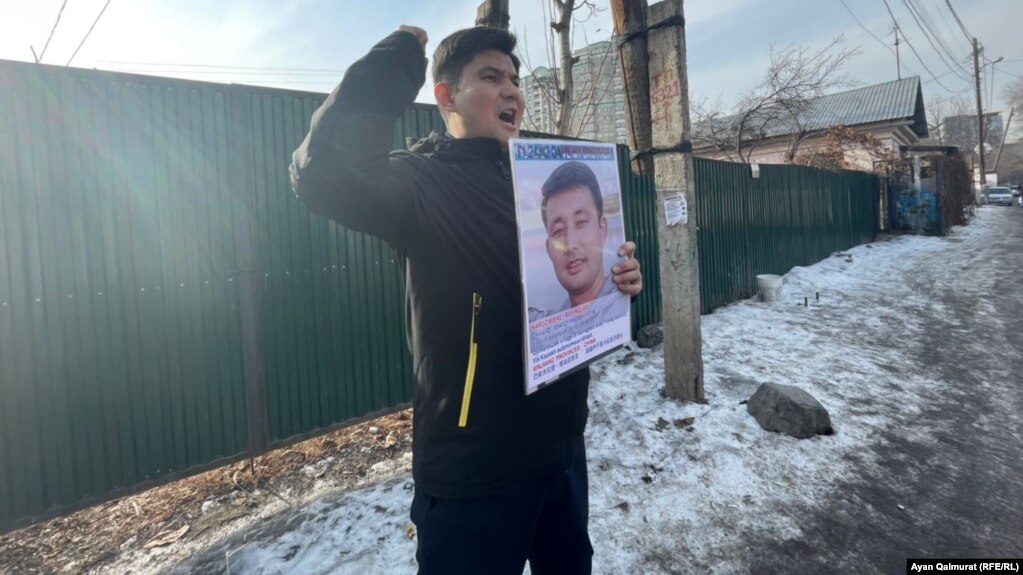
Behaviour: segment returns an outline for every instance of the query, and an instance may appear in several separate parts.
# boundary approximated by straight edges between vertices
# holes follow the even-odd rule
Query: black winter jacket
[[[415,376],[413,403],[413,473],[418,491],[441,498],[477,497],[500,493],[538,476],[567,468],[586,421],[589,370],[581,370],[528,397],[524,395],[522,301],[514,201],[507,153],[492,139],[452,139],[435,133],[408,151],[391,152],[396,120],[413,101],[425,79],[425,53],[413,34],[394,32],[348,69],[340,85],[314,114],[309,134],[294,155],[290,173],[294,190],[313,211],[351,228],[386,240],[405,260],[407,329]]]

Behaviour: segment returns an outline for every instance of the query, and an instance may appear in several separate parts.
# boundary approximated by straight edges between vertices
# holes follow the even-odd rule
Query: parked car
[[[1021,185],[1017,184],[1015,184],[1010,186],[1010,188],[1011,192],[1014,197],[1020,197],[1023,192],[1023,189],[1021,189]]]
[[[997,204],[1009,206],[1012,206],[1013,202],[1013,195],[1010,189],[1006,187],[991,187],[986,190],[985,194],[988,204]]]

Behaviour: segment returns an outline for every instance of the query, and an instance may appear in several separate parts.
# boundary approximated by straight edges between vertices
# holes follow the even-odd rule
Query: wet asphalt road
[[[904,347],[911,362],[890,367],[894,373],[924,377],[934,382],[922,413],[907,413],[868,447],[876,460],[838,486],[822,506],[789,510],[800,521],[805,537],[785,542],[761,537],[748,541],[750,573],[905,573],[907,557],[1023,558],[1023,208],[987,207],[978,213],[992,224],[991,234],[982,241],[963,241],[954,237],[940,240],[962,244],[938,257],[924,258],[905,279],[914,291],[927,295],[928,305],[918,305],[917,326],[896,326],[881,336],[881,344]],[[880,302],[883,306],[905,304],[894,299]]]

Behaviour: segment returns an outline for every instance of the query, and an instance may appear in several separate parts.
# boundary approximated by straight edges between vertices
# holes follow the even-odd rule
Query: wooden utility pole
[[[641,15],[643,9],[633,4],[646,4],[646,0],[615,0],[612,4],[616,20],[621,16],[626,20],[619,28],[637,36],[626,35],[623,47],[623,72],[633,62],[625,60],[625,48],[640,34],[646,33],[649,91],[649,116],[641,118],[634,109],[628,114],[632,126],[650,124],[650,146],[644,146],[633,133],[639,155],[653,158],[657,205],[659,261],[661,275],[666,395],[674,400],[705,402],[703,375],[696,209],[692,165],[683,0],[666,0],[649,7],[647,23],[630,22],[630,17]],[[630,109],[634,102],[630,85]]]
[[[633,150],[649,150],[652,146],[652,136],[650,115],[648,61],[646,32],[647,20],[647,1],[613,0],[611,4],[614,26],[614,34],[619,40],[619,51],[620,67],[626,92],[628,145]],[[634,173],[652,175],[654,163],[652,155],[643,155],[634,159],[631,165]]]
[[[900,45],[899,36],[899,30],[897,27],[894,29],[895,35],[895,43],[894,41],[895,48],[895,52],[897,63],[897,79],[901,81],[901,65],[899,51],[899,43]]]
[[[973,55],[975,70],[975,81],[978,124],[978,142],[980,175],[980,179],[975,190],[976,198],[976,202],[980,204],[980,196],[984,188],[986,182],[984,140],[984,120],[982,106],[980,76],[980,68],[979,61],[980,49],[978,40],[973,37]]]
[[[480,5],[477,10],[476,26],[490,27],[508,30],[510,19],[507,6],[507,0],[484,0]]]

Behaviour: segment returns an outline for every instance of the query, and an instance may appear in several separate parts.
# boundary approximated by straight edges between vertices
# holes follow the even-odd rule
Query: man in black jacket
[[[291,173],[293,188],[314,212],[387,241],[406,261],[407,330],[415,377],[413,400],[413,472],[416,488],[410,516],[418,528],[417,558],[421,574],[480,574],[521,573],[528,558],[535,575],[589,573],[592,552],[587,533],[587,480],[582,436],[587,415],[588,369],[580,370],[528,397],[524,394],[522,304],[514,202],[507,147],[509,139],[517,136],[524,110],[512,35],[485,27],[460,31],[444,39],[434,55],[434,94],[449,131],[445,136],[435,132],[408,151],[390,152],[395,123],[424,84],[426,31],[403,25],[347,70],[340,85],[314,114],[309,134],[294,155]],[[613,271],[618,289],[632,296],[641,291],[642,281],[633,243],[625,243],[619,253],[628,259]]]

